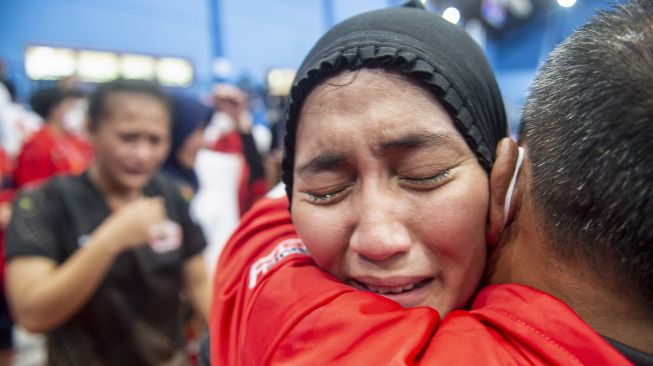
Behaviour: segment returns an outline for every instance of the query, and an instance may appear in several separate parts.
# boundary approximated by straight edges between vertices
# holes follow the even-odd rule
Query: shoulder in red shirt
[[[17,159],[14,174],[14,186],[20,187],[28,183],[46,179],[56,174],[79,174],[87,167],[93,156],[92,149],[88,143],[71,134],[65,134],[58,136],[46,125],[34,134],[23,146]]]

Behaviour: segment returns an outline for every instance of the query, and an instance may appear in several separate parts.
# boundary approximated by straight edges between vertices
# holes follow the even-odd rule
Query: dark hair
[[[56,87],[50,87],[36,91],[30,98],[30,103],[32,110],[40,116],[47,122],[53,110],[66,99],[71,98],[78,98],[83,97],[84,94],[78,90],[64,91]]]
[[[610,11],[599,13],[556,49],[542,67],[531,88],[531,92],[523,113],[522,136],[528,148],[532,172],[532,197],[551,246],[561,259],[595,269],[597,276],[609,286],[629,289],[653,306],[653,165],[649,159],[653,156],[653,2],[647,0],[616,7]]]
[[[165,106],[166,110],[170,113],[170,108],[169,99],[159,85],[151,81],[139,80],[118,79],[99,85],[91,95],[90,97],[88,110],[89,122],[89,131],[95,131],[101,120],[109,115],[108,100],[111,95],[119,93],[129,93],[144,94],[152,97],[158,100]]]

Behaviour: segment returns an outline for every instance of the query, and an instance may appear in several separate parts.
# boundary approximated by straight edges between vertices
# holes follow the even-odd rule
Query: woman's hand
[[[161,197],[149,197],[147,198],[140,198],[125,205],[115,212],[100,225],[93,236],[100,243],[106,243],[103,245],[109,245],[118,253],[127,250],[133,249],[149,242],[154,228],[166,219],[166,214],[164,202]]]

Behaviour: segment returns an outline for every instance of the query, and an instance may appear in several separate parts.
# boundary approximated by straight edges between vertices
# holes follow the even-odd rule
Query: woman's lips
[[[430,293],[429,289],[434,279],[433,277],[422,277],[413,279],[387,279],[353,278],[352,283],[354,287],[363,290],[373,292],[390,299],[398,303],[404,307],[413,307],[423,305],[425,301]]]
[[[151,171],[146,169],[140,168],[133,168],[129,169],[129,168],[124,170],[124,173],[129,176],[134,177],[138,177],[138,178],[151,175]]]

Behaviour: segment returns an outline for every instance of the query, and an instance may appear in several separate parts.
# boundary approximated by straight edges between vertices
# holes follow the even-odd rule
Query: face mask
[[[508,219],[508,215],[510,211],[510,208],[512,197],[517,180],[523,161],[524,153],[524,149],[520,146],[518,149],[518,156],[513,175],[510,182],[506,195],[504,202],[504,222],[503,226],[505,227]]]
[[[86,111],[86,101],[81,101],[76,103],[74,107],[65,114],[63,118],[63,126],[66,131],[79,135],[85,134],[85,127],[84,118]]]

